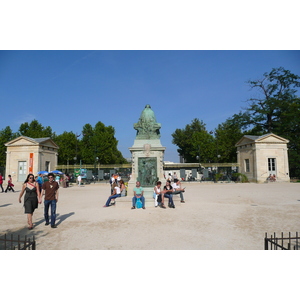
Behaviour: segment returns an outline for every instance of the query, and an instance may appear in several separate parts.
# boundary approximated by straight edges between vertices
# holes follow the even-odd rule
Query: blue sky
[[[44,126],[50,126],[58,135],[65,131],[81,132],[83,126],[88,122],[93,126],[100,121],[115,128],[118,147],[125,157],[130,157],[129,147],[133,145],[136,132],[133,128],[133,123],[137,122],[145,105],[150,104],[155,113],[158,122],[162,124],[161,133],[161,144],[166,147],[165,160],[178,162],[176,146],[172,144],[171,134],[178,128],[183,128],[195,118],[203,120],[208,130],[212,130],[246,105],[245,101],[255,93],[245,81],[252,79],[260,79],[264,73],[281,66],[300,76],[300,51],[174,51],[77,51],[0,51],[0,98],[2,105],[2,110],[8,113],[1,113],[0,129],[10,126],[13,131],[17,131],[21,123],[36,119]]]

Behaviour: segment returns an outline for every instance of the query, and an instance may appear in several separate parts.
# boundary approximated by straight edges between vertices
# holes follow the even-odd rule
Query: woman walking
[[[38,207],[38,203],[42,202],[37,200],[40,198],[40,192],[38,183],[35,181],[34,176],[33,174],[29,174],[22,187],[19,198],[19,203],[22,203],[21,199],[25,191],[24,203],[25,213],[26,215],[27,213],[28,229],[33,229],[32,217],[33,215],[34,210]]]

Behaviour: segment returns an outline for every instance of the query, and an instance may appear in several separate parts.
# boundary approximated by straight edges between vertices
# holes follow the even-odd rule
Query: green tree
[[[241,129],[240,124],[233,119],[229,118],[223,123],[219,124],[215,132],[215,138],[216,146],[217,154],[216,152],[217,161],[222,163],[229,162],[237,162],[237,157],[235,144],[241,139],[244,134]]]
[[[289,148],[288,154],[289,156],[290,177],[296,177],[300,178],[300,98],[295,98],[293,102],[283,108],[281,114],[279,123],[276,128],[276,133],[281,136],[289,140],[288,148]]]
[[[232,119],[244,129],[244,134],[260,135],[272,132],[289,140],[289,155],[290,177],[300,177],[300,138],[299,134],[300,118],[300,113],[299,96],[296,95],[297,90],[300,86],[300,77],[281,67],[272,69],[271,73],[264,73],[262,79],[248,81],[251,88],[255,90],[258,96],[251,98],[247,101],[249,106],[245,108],[244,112],[234,115]]]
[[[251,98],[247,101],[249,105],[242,117],[244,118],[244,124],[255,127],[260,131],[267,132],[275,132],[281,122],[281,117],[287,106],[292,105],[297,97],[296,95],[297,89],[300,85],[300,77],[281,67],[279,68],[273,68],[270,73],[264,73],[262,79],[254,80],[249,80],[248,82],[251,88],[258,92],[258,96]]]
[[[58,153],[58,164],[71,164],[74,162],[74,158],[78,155],[76,152],[77,143],[78,143],[76,134],[72,132],[66,132],[66,131],[59,135],[55,136],[53,139],[55,143],[59,146]]]
[[[84,162],[89,164],[93,164],[98,156],[98,158],[100,163],[103,164],[122,163],[126,163],[126,159],[124,158],[122,154],[117,148],[118,142],[115,137],[115,129],[111,126],[105,126],[102,122],[98,122],[94,128],[89,124],[84,124],[82,132],[82,138],[80,142],[80,154]]]
[[[19,128],[18,135],[21,136],[25,136],[33,138],[41,138],[48,137],[52,138],[53,136],[52,130],[50,126],[44,127],[36,120],[34,120],[29,123],[27,122],[21,124]]]
[[[6,127],[0,131],[0,166],[5,166],[6,162],[6,147],[4,144],[12,140],[17,137],[16,133],[13,133],[10,127],[11,126],[8,126]]]
[[[172,136],[173,138],[172,143],[178,146],[177,152],[185,159],[185,162],[199,162],[197,156],[200,157],[200,162],[205,162],[212,161],[214,157],[215,147],[214,139],[207,131],[204,123],[197,118],[192,120],[191,124],[186,125],[184,129],[176,129]]]

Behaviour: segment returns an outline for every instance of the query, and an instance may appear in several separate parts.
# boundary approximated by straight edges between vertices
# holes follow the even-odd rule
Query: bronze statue
[[[156,122],[156,119],[153,110],[152,111],[150,104],[146,105],[143,111],[142,112],[138,122],[134,124],[134,129],[137,130],[137,134],[136,139],[159,139],[160,137],[160,133],[159,129],[161,128],[161,124]]]

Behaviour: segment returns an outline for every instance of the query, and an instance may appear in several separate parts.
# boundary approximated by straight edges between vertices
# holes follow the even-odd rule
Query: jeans
[[[181,201],[184,201],[183,192],[181,191],[174,191],[173,193],[174,195],[179,194],[180,194],[180,197]]]
[[[12,190],[14,193],[14,191],[13,187],[8,185],[5,191],[5,193],[8,191]]]
[[[135,196],[132,198],[132,206],[135,207],[136,206],[136,202],[138,198],[140,198],[142,203],[142,206],[145,207],[145,198],[143,196],[139,195]]]
[[[169,204],[174,205],[173,201],[173,197],[172,194],[165,193],[164,196],[164,197],[169,199]]]
[[[111,200],[117,198],[117,197],[121,197],[121,194],[116,194],[111,196],[110,196],[107,201],[105,205],[108,206],[110,205]]]
[[[45,200],[44,203],[44,215],[46,223],[49,223],[49,213],[48,215],[49,210],[49,206],[51,206],[51,226],[55,225],[56,217],[56,200]]]

